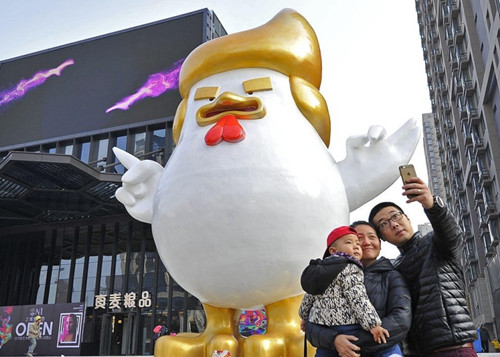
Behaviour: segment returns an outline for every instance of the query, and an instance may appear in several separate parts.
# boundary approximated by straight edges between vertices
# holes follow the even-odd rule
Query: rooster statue
[[[318,40],[309,23],[296,10],[284,9],[266,24],[256,28],[211,40],[197,47],[185,60],[180,73],[179,88],[182,99],[174,118],[173,131],[176,147],[165,168],[151,160],[141,160],[115,147],[115,155],[128,170],[122,177],[122,186],[115,195],[134,218],[151,224],[157,250],[169,273],[182,287],[202,302],[207,316],[207,326],[202,334],[189,333],[159,338],[155,350],[155,356],[172,356],[209,357],[216,351],[228,351],[231,356],[249,357],[302,356],[304,336],[300,328],[298,309],[303,294],[299,276],[311,257],[319,257],[324,250],[325,238],[333,227],[349,224],[349,213],[379,194],[398,178],[398,165],[407,163],[414,152],[420,134],[414,120],[408,121],[389,137],[381,126],[371,126],[366,134],[348,138],[346,158],[337,164],[328,149],[330,138],[330,119],[326,102],[319,91],[322,69]],[[241,309],[262,307],[266,308],[268,321],[267,334],[240,337],[236,323]]]

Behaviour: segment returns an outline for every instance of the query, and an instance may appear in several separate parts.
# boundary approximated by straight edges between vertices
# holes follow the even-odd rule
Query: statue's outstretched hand
[[[128,171],[122,177],[122,181],[123,185],[115,193],[116,198],[124,205],[131,216],[142,222],[151,223],[153,207],[153,202],[158,183],[163,167],[155,161],[149,160],[140,160],[134,156],[114,146],[113,151],[119,160]]]
[[[345,186],[351,212],[381,193],[391,185],[399,176],[398,166],[408,163],[414,152],[420,136],[420,131],[414,119],[410,119],[394,133],[387,137],[385,129],[380,126],[371,126],[366,135],[350,136],[346,142],[346,158],[339,163],[339,169]]]

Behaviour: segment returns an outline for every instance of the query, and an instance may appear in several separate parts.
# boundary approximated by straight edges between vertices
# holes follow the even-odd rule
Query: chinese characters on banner
[[[109,295],[108,306],[109,309],[120,309],[123,305],[123,308],[146,307],[150,307],[152,302],[151,301],[151,294],[147,291],[141,292],[141,296],[138,300],[135,292],[124,293],[123,298],[121,293],[113,293]],[[100,294],[95,296],[94,309],[106,309],[107,295]]]

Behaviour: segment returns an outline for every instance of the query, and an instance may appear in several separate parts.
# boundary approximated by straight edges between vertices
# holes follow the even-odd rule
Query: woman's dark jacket
[[[396,259],[394,266],[407,280],[412,299],[413,313],[413,318],[408,341],[411,352],[419,354],[427,354],[437,349],[465,344],[476,340],[477,334],[467,306],[463,284],[463,270],[460,260],[462,236],[461,230],[447,207],[440,208],[436,205],[425,212],[434,230],[423,237],[420,232],[416,232],[412,238],[400,248],[401,255]]]
[[[390,261],[383,257],[364,269],[364,283],[370,300],[381,318],[383,327],[389,331],[390,335],[386,344],[379,344],[375,342],[371,333],[363,330],[356,336],[360,339],[354,343],[362,348],[362,354],[367,355],[378,352],[402,341],[405,337],[410,327],[411,321],[411,307],[410,296],[407,285],[405,280],[399,272],[395,271]],[[334,340],[337,335],[335,331],[324,326],[314,324],[308,322],[306,325],[306,337],[313,346],[329,349],[335,349]]]

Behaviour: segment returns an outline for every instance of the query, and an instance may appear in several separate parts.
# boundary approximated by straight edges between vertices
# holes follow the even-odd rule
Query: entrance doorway
[[[129,312],[127,313],[112,313],[104,314],[102,319],[101,340],[99,354],[116,356],[121,355],[132,355],[136,354],[138,337],[137,339],[138,320],[136,312]]]

